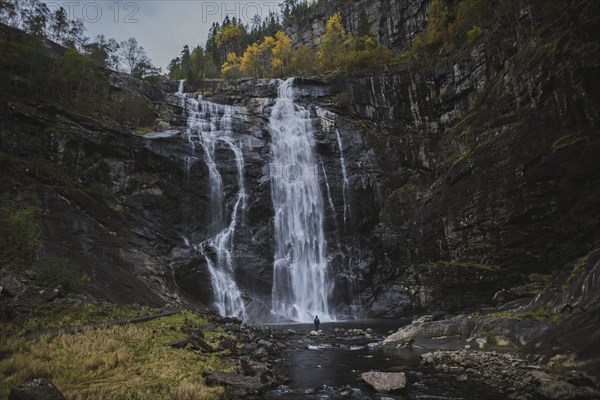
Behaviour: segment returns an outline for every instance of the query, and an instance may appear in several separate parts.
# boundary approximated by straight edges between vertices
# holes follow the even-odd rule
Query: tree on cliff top
[[[329,19],[326,24],[326,30],[317,53],[318,59],[323,70],[332,71],[338,70],[341,66],[341,59],[340,55],[344,52],[344,45],[346,38],[346,33],[343,25],[341,15],[338,13],[334,13]]]

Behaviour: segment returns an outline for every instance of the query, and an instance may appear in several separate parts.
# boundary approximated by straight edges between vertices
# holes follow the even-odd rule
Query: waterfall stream
[[[324,206],[319,181],[319,175],[314,150],[315,143],[309,110],[294,102],[294,79],[290,78],[284,82],[279,81],[278,96],[270,117],[269,126],[272,137],[271,154],[271,187],[274,212],[275,250],[272,295],[272,313],[286,319],[310,323],[316,314],[323,321],[332,321],[333,317],[329,309],[328,298],[332,288],[328,275],[327,244],[325,240],[323,227],[324,219]]]
[[[343,181],[343,187],[342,191],[343,197],[343,212],[344,228],[347,228],[347,220],[349,212],[349,207],[347,199],[348,193],[349,179],[348,181],[347,173],[343,151],[343,146],[340,134],[338,129],[336,127],[335,131],[336,133],[336,137],[340,153],[340,161],[342,173]]]
[[[244,303],[234,277],[235,265],[234,248],[236,227],[246,208],[247,195],[244,182],[244,161],[241,145],[235,138],[232,127],[233,107],[209,102],[183,93],[183,81],[180,81],[178,94],[187,116],[187,138],[194,154],[198,144],[202,149],[205,163],[208,167],[211,192],[210,210],[212,215],[209,230],[209,238],[202,242],[193,245],[205,258],[211,278],[211,283],[215,299],[215,306],[220,315],[247,319]],[[227,208],[228,203],[222,179],[216,161],[216,151],[219,146],[225,146],[233,153],[237,170],[237,189],[230,212]],[[186,160],[186,172],[189,176],[190,162],[195,157],[191,157]]]

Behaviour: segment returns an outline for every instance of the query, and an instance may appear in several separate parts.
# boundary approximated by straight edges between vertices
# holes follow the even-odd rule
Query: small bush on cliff
[[[80,291],[86,284],[90,282],[91,278],[81,270],[79,266],[67,258],[59,257],[47,257],[34,264],[33,269],[37,275],[36,279],[39,285],[52,288],[60,285],[68,292]]]
[[[54,286],[61,285],[68,291],[75,291],[84,287],[91,279],[77,265],[67,258],[53,257],[42,257],[43,249],[40,226],[37,220],[41,213],[40,207],[33,205],[23,205],[22,200],[13,199],[5,195],[0,204],[0,266],[9,265],[16,272],[22,272],[30,268],[36,273],[37,283],[42,286]]]
[[[3,265],[9,264],[20,269],[32,265],[36,260],[41,249],[40,230],[39,226],[36,220],[41,211],[38,206],[23,206],[19,200],[4,196],[1,201],[0,210],[0,258]]]

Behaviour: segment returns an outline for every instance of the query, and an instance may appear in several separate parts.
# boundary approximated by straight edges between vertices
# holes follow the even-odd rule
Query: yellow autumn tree
[[[320,65],[323,70],[333,72],[339,69],[341,65],[340,60],[344,50],[344,44],[346,40],[346,35],[340,13],[334,13],[329,19],[326,24],[326,31],[320,44],[318,50],[317,55]]]
[[[242,77],[240,66],[241,62],[239,57],[233,52],[228,53],[226,61],[222,64],[221,71],[224,78],[229,79],[236,79]]]
[[[283,77],[288,73],[292,56],[292,40],[282,31],[278,31],[275,36],[275,42],[272,53],[271,67],[275,76]]]
[[[224,50],[229,52],[238,51],[240,43],[246,34],[245,29],[241,26],[237,24],[228,24],[230,25],[225,25],[218,30],[215,36],[215,41],[219,49]]]
[[[426,56],[439,49],[448,40],[448,13],[445,8],[442,0],[433,0],[428,9],[428,18],[426,30],[416,37],[413,43],[413,49],[417,52],[422,53]]]
[[[266,36],[261,43],[254,43],[248,46],[245,51],[240,60],[240,68],[243,75],[258,78],[271,75],[271,65],[273,50],[275,43],[275,39],[270,36]]]
[[[379,69],[392,62],[393,57],[393,53],[389,47],[385,45],[377,43],[375,39],[369,36],[364,36],[350,35],[346,42],[346,50],[340,56],[340,60],[341,72],[345,74],[351,74],[364,72]]]

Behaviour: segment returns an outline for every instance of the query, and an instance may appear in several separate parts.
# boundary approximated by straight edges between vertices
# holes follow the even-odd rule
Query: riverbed
[[[286,384],[266,393],[265,399],[324,399],[436,399],[440,400],[471,399],[504,400],[505,396],[491,392],[489,387],[481,383],[461,381],[458,373],[438,371],[421,365],[421,355],[431,350],[388,347],[384,347],[379,344],[390,331],[394,331],[407,321],[353,321],[321,324],[322,335],[314,337],[308,334],[315,328],[312,324],[298,324],[269,326],[276,330],[295,331],[289,337],[288,346],[282,357],[275,362],[275,369],[290,379]],[[402,393],[388,394],[378,394],[366,387],[360,380],[360,374],[367,371],[406,372],[408,383],[406,389]]]

